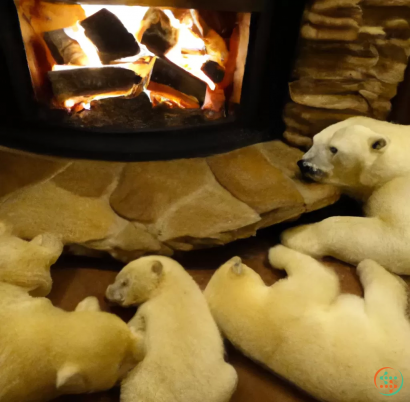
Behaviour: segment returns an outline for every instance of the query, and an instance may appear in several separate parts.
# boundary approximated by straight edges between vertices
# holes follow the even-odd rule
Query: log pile
[[[78,22],[85,36],[92,43],[103,66],[98,68],[90,68],[91,62],[79,43],[82,39],[75,26],[69,28],[71,34],[64,29],[58,29],[44,33],[43,38],[57,65],[55,71],[48,71],[48,78],[52,85],[55,106],[79,111],[83,110],[82,103],[89,104],[92,100],[115,96],[137,97],[144,89],[150,90],[153,106],[163,103],[171,107],[178,107],[190,109],[198,109],[204,105],[207,92],[207,84],[166,57],[167,53],[177,45],[180,32],[172,26],[170,18],[161,9],[153,8],[148,9],[135,36],[129,33],[119,18],[104,8],[89,17]],[[197,51],[202,55],[208,54],[209,60],[203,64],[202,71],[216,84],[221,83],[225,76],[225,67],[229,54],[224,39],[206,24],[197,12],[190,10],[177,10],[176,14],[181,22],[187,19],[193,23],[192,35],[203,39],[203,49],[180,49],[182,53]],[[133,61],[122,61],[121,59],[139,55],[141,50],[138,41],[157,57],[142,56]]]
[[[379,0],[314,0],[305,10],[301,33],[300,47],[289,89],[291,101],[285,106],[284,119],[287,127],[284,138],[293,145],[308,148],[312,143],[312,137],[327,126],[355,115],[364,115],[386,121],[391,108],[391,100],[396,94],[398,85],[404,78],[404,74],[410,53],[410,1],[396,0],[383,1]]]

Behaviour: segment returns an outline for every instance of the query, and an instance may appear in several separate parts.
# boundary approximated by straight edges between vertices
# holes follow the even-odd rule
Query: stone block
[[[118,214],[126,218],[147,224],[150,231],[162,241],[167,241],[184,236],[205,237],[225,231],[233,230],[255,222],[260,219],[258,214],[246,204],[235,198],[217,182],[208,165],[204,159],[185,159],[162,162],[149,162],[128,164],[125,168],[119,184],[111,198],[111,205]]]
[[[282,173],[282,171],[271,164],[257,146],[250,146],[236,151],[207,158],[208,163],[218,182],[232,194],[237,198],[247,204],[259,213],[265,213],[279,208],[299,205],[303,205],[303,199],[291,179]]]

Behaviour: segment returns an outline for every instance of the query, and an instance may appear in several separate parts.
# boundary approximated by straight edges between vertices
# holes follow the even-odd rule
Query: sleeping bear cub
[[[237,375],[233,367],[225,362],[223,342],[203,295],[198,286],[180,264],[170,258],[156,256],[141,258],[127,265],[118,275],[114,284],[109,287],[106,294],[108,299],[123,306],[141,305],[129,325],[136,335],[145,346],[144,360],[134,368],[122,384],[120,402],[228,402],[236,388],[237,382]]]
[[[91,297],[82,301],[74,312],[67,312],[53,306],[49,299],[35,296],[45,296],[51,289],[50,265],[54,263],[62,252],[63,245],[55,236],[45,234],[38,236],[29,242],[15,237],[0,223],[0,402],[44,402],[64,394],[86,393],[106,390],[112,387],[119,381],[137,364],[138,350],[138,342],[124,322],[114,315],[100,311],[97,299]]]
[[[285,231],[282,235],[282,243],[286,246],[314,257],[331,256],[355,265],[365,259],[372,259],[396,274],[410,274],[410,126],[401,126],[364,117],[354,117],[326,128],[314,137],[314,145],[298,163],[303,173],[308,177],[318,182],[332,184],[340,187],[347,193],[364,202],[364,217],[332,217],[315,224],[298,227]]]
[[[288,277],[278,281],[271,286],[266,286],[259,274],[241,262],[238,257],[231,259],[216,271],[204,292],[215,319],[225,336],[242,352],[291,382],[321,401],[332,402],[382,402],[390,399],[396,402],[408,402],[410,398],[410,387],[406,385],[406,378],[410,378],[410,324],[407,314],[407,287],[402,279],[370,260],[359,263],[358,272],[365,294],[364,298],[349,294],[341,294],[339,279],[332,270],[313,258],[279,245],[270,250],[269,259],[273,267],[286,271]],[[380,378],[379,371],[384,376],[386,367],[391,367],[393,376]]]

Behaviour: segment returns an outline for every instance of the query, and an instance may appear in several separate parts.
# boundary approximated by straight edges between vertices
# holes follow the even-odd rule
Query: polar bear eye
[[[384,148],[387,144],[386,140],[382,138],[383,139],[379,139],[372,144],[372,148],[375,150],[379,150]]]
[[[122,281],[121,279],[120,286],[124,287],[128,285],[129,282],[128,279],[123,279]]]
[[[336,154],[338,151],[338,149],[334,147],[330,147],[329,149],[332,154]]]

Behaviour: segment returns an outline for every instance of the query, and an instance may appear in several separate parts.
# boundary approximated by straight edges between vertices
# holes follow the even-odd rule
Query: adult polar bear
[[[364,117],[354,117],[327,128],[315,136],[313,146],[298,163],[303,174],[318,182],[333,184],[342,188],[347,193],[363,201],[365,217],[332,217],[317,223],[289,229],[282,234],[282,243],[293,249],[315,257],[331,256],[355,265],[366,259],[372,259],[396,274],[410,274],[410,126],[403,126]]]

